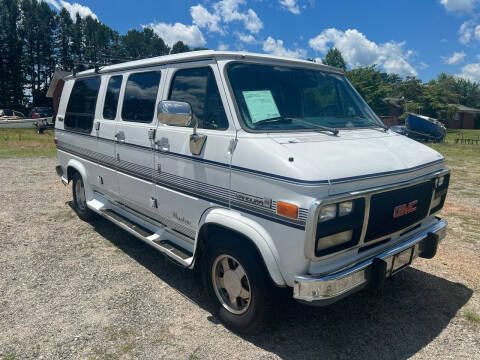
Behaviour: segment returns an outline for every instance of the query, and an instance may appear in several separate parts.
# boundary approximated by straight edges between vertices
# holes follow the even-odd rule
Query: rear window
[[[68,103],[64,122],[65,128],[70,130],[88,133],[92,130],[96,104],[100,81],[99,77],[91,77],[93,78],[81,79],[77,79],[73,87]]]
[[[134,73],[129,76],[125,92],[122,111],[122,119],[125,121],[145,123],[149,123],[153,121],[155,106],[161,73],[160,71],[152,71],[150,72]]]

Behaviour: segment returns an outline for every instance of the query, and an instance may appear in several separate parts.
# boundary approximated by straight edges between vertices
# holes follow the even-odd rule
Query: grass
[[[53,131],[46,131],[43,135],[37,134],[36,129],[0,129],[0,158],[15,158],[38,157],[51,157],[55,156],[56,152],[54,141],[54,135]]]
[[[469,321],[477,325],[480,325],[480,316],[473,311],[469,310],[467,310],[464,315],[465,318]]]

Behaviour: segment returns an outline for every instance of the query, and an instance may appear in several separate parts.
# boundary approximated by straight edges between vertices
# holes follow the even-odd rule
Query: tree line
[[[480,108],[480,85],[476,82],[446,73],[439,74],[436,79],[423,83],[421,79],[411,76],[403,78],[396,74],[388,74],[374,65],[347,70],[346,64],[340,51],[332,47],[321,62],[328,65],[344,69],[348,79],[378,115],[388,116],[391,105],[402,109],[404,118],[406,112],[418,113],[445,121],[452,119],[456,112],[459,104],[475,108]]]
[[[190,49],[187,45],[180,41],[170,47],[151,28],[145,28],[141,31],[129,30],[124,36],[90,16],[83,18],[77,13],[74,19],[64,7],[58,12],[50,7],[46,2],[34,0],[0,0],[0,107],[23,111],[32,106],[51,105],[51,100],[46,98],[46,93],[53,74],[57,68],[69,71],[79,71],[105,62],[109,64],[131,59],[137,59],[183,52],[205,48]]]

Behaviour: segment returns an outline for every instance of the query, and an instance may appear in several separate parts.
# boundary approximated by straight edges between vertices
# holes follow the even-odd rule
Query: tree
[[[349,80],[370,106],[379,115],[388,115],[389,108],[387,103],[383,99],[390,95],[391,86],[385,81],[385,77],[383,76],[381,71],[376,68],[376,64],[368,67],[360,67],[346,72],[346,75]]]
[[[0,99],[2,106],[6,105],[19,110],[23,110],[24,104],[24,86],[25,80],[22,57],[23,49],[23,39],[21,35],[20,22],[21,9],[18,0],[0,0],[0,61],[0,65],[2,69],[0,72]]]
[[[73,22],[68,11],[63,7],[58,15],[57,22],[58,25],[56,39],[56,46],[58,50],[58,62],[61,67],[65,70],[69,70],[73,69],[72,37],[73,35]]]
[[[336,48],[331,48],[327,53],[325,59],[322,60],[323,64],[339,68],[344,70],[345,72],[346,68],[346,64],[340,51]]]
[[[185,52],[189,52],[190,50],[190,48],[185,44],[181,41],[179,41],[173,45],[170,53],[173,54],[175,54]]]

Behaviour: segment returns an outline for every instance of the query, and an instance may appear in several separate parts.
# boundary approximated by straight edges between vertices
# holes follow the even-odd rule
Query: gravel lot
[[[480,214],[478,197],[466,205],[460,205],[461,197],[451,194],[444,214],[453,225],[435,260],[418,259],[414,266],[389,281],[382,296],[361,292],[327,308],[312,308],[293,302],[287,295],[279,296],[274,323],[260,336],[239,336],[226,329],[208,312],[200,284],[192,272],[177,267],[154,250],[101,218],[87,224],[76,217],[70,206],[71,188],[63,186],[54,171],[55,158],[0,159],[0,359],[124,359],[131,358],[154,359],[310,359],[318,358],[395,359],[480,359],[480,321],[474,317],[480,315],[480,240],[478,235]],[[462,234],[460,217],[463,211],[479,216],[471,234]]]

